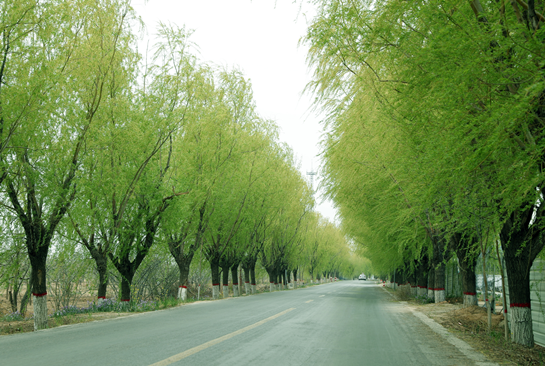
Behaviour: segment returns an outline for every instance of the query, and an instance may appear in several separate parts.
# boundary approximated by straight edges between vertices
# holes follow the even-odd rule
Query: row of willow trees
[[[494,1],[485,0],[453,1],[449,0],[401,1],[315,0],[319,10],[303,42],[310,46],[309,61],[315,75],[307,88],[317,95],[316,106],[328,112],[324,123],[328,132],[323,141],[326,179],[325,187],[339,209],[344,228],[371,260],[376,271],[386,273],[404,269],[411,273],[427,273],[431,267],[433,289],[444,289],[444,261],[455,252],[464,275],[464,292],[469,302],[475,293],[474,267],[478,252],[503,252],[509,287],[512,342],[533,347],[529,275],[530,268],[545,244],[543,234],[545,207],[543,201],[545,154],[545,57],[544,2],[540,0]]]
[[[137,51],[135,30],[139,25],[138,18],[126,0],[7,0],[0,3],[0,178],[3,249],[4,254],[17,245],[24,245],[30,266],[30,280],[36,330],[47,326],[47,259],[50,252],[61,253],[67,246],[79,245],[94,261],[98,277],[98,298],[105,298],[108,284],[108,263],[114,266],[121,279],[121,300],[130,301],[132,279],[152,247],[163,244],[180,270],[180,286],[186,286],[189,267],[195,252],[201,251],[210,264],[215,296],[220,282],[219,268],[236,268],[239,264],[251,274],[258,258],[273,279],[280,273],[308,264],[315,272],[354,271],[349,248],[342,232],[313,211],[314,202],[312,192],[298,170],[291,150],[279,141],[276,124],[257,116],[249,82],[238,71],[218,70],[199,62],[193,53],[188,31],[183,28],[159,25],[157,44],[144,56]]]

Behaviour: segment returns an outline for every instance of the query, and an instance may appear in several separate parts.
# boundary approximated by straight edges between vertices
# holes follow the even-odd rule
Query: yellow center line
[[[314,300],[309,300],[304,303],[309,303],[313,301]]]
[[[205,349],[229,339],[266,323],[267,322],[279,317],[295,309],[296,308],[291,308],[270,317],[248,326],[239,330],[215,339],[198,346],[190,349],[181,353],[177,354],[166,359],[158,362],[149,366],[165,366],[181,360],[192,355],[197,353]]]

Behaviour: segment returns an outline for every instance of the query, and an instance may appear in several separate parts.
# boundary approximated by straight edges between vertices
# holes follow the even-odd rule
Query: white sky
[[[191,39],[199,48],[201,61],[229,68],[239,68],[251,81],[258,112],[262,117],[274,120],[280,127],[280,139],[288,144],[294,151],[303,174],[312,170],[317,170],[320,164],[318,145],[322,131],[319,121],[319,117],[310,111],[311,97],[307,94],[303,95],[302,91],[310,78],[310,72],[306,65],[306,47],[298,44],[300,38],[306,34],[307,23],[314,17],[314,9],[304,1],[293,2],[288,0],[133,0],[133,6],[146,24],[147,37],[153,39],[158,22],[171,23],[195,30]],[[317,210],[333,221],[336,213],[330,202],[321,203],[322,199],[318,194],[316,198],[319,205]],[[313,186],[317,187],[316,178]]]

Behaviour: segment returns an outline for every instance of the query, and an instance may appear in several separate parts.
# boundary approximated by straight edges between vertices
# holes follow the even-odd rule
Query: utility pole
[[[311,171],[309,171],[306,173],[310,178],[310,182],[312,194],[314,195],[315,191],[314,190],[313,182],[314,180],[314,176],[318,173],[311,168]]]

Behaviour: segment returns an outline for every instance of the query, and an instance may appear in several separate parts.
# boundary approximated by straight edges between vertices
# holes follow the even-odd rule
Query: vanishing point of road
[[[395,301],[382,287],[371,282],[357,281],[343,281],[311,287],[214,301],[201,302],[166,310],[133,315],[109,320],[66,326],[34,332],[0,337],[0,365],[6,365],[225,365],[490,365],[494,365],[466,344],[453,336],[437,324],[406,305]]]

